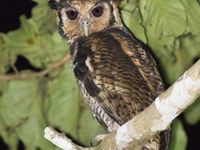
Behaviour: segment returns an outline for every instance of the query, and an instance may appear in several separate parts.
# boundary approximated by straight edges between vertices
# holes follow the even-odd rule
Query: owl
[[[154,100],[165,88],[156,64],[147,47],[130,33],[122,23],[118,6],[120,1],[114,0],[49,0],[49,5],[55,12],[57,16],[58,30],[61,36],[66,39],[70,47],[70,51],[73,71],[76,78],[85,102],[88,106],[94,118],[110,132],[117,130],[119,126],[124,124],[151,104]],[[167,148],[169,137],[169,132],[166,131],[153,137],[142,146],[142,150],[163,150]]]

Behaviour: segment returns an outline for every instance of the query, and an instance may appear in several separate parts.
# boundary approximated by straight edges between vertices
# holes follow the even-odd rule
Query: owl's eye
[[[98,6],[94,8],[93,8],[91,12],[93,13],[91,14],[95,17],[99,17],[102,16],[103,12],[103,7],[102,6]]]
[[[74,10],[70,10],[66,12],[68,18],[72,20],[75,20],[78,16],[78,12]]]

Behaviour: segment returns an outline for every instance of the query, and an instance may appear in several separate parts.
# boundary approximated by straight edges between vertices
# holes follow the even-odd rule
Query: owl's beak
[[[87,20],[83,20],[81,23],[81,25],[83,29],[86,36],[90,35],[89,34],[89,21]]]

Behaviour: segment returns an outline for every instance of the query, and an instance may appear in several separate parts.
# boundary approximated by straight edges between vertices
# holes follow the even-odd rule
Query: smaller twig
[[[72,140],[68,138],[64,135],[60,133],[59,133],[53,129],[49,127],[46,127],[44,131],[45,132],[44,137],[48,140],[50,141],[55,145],[60,148],[64,150],[81,150],[85,149],[85,150],[88,148],[84,148],[77,145],[71,141]]]
[[[0,75],[0,80],[8,81],[13,80],[21,79],[34,78],[40,78],[45,76],[50,73],[50,72],[59,68],[65,64],[69,59],[70,55],[69,57],[69,54],[66,54],[63,58],[53,64],[49,65],[50,66],[46,69],[39,72],[31,73],[20,73],[20,72],[15,74],[7,75]]]
[[[20,73],[19,72],[16,66],[12,63],[10,65],[12,69],[13,69],[16,74]]]

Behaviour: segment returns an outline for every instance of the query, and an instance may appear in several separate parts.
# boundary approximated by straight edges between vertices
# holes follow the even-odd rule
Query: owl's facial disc
[[[85,15],[89,15],[89,17],[82,18],[81,21],[81,26],[85,34],[85,36],[88,36],[90,31],[90,20],[94,20],[97,19],[103,15],[104,9],[103,5],[100,3],[98,3],[88,11],[89,13]],[[93,18],[95,19],[90,19]]]
[[[81,24],[81,26],[85,34],[85,36],[88,36],[89,34],[89,27],[90,29],[89,20],[87,19],[82,19]]]
[[[56,1],[56,12],[58,19],[59,28],[59,32],[63,37],[67,37],[67,39],[71,42],[75,39],[82,36],[88,36],[94,32],[98,32],[109,27],[119,24],[117,23],[121,21],[116,22],[118,18],[116,16],[120,17],[119,16],[118,12],[117,14],[118,9],[115,5],[108,0],[102,0],[104,1],[98,0],[48,0],[51,1]]]

